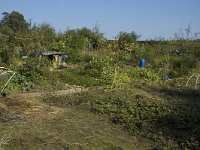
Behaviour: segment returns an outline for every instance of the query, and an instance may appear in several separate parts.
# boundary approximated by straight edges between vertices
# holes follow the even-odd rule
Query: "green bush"
[[[153,70],[146,68],[140,68],[136,67],[138,68],[133,68],[130,72],[131,76],[135,79],[141,79],[144,83],[151,84],[156,84],[161,82],[162,81],[161,76],[162,75],[158,75],[160,74],[154,72]]]
[[[20,67],[19,67],[17,71],[18,71],[20,75],[24,76],[29,81],[35,82],[36,81],[39,79],[41,79],[41,77],[48,76],[48,73],[50,69],[51,65],[50,61],[45,58],[44,58],[40,60],[36,58],[37,59],[33,58],[35,59],[28,59],[25,64],[24,64]]]
[[[88,75],[88,76],[96,78],[101,80],[102,83],[108,85],[109,88],[112,89],[118,88],[122,88],[124,84],[128,82],[130,79],[130,78],[125,68],[120,67],[118,63],[114,62],[114,58],[113,60],[112,57],[108,57],[104,59],[97,58],[93,58],[86,66],[85,64],[83,71],[82,69],[82,74],[84,75]]]
[[[110,64],[109,60],[107,59],[103,59],[95,57],[93,57],[91,61],[88,62],[90,63],[85,64],[83,69],[82,72],[83,75],[87,75],[91,77],[94,77],[100,79],[102,74],[103,70],[104,67]]]
[[[198,62],[198,60],[195,56],[191,55],[187,55],[189,56],[184,56],[174,57],[171,59],[172,65],[173,70],[177,72],[176,76],[174,77],[178,77],[187,75],[192,72],[192,68],[193,69],[197,66]]]
[[[34,88],[35,84],[32,82],[27,80],[26,77],[17,73],[16,73],[12,79],[9,83],[6,88],[9,90],[15,90],[19,91],[17,90],[27,91],[32,90],[30,89]]]
[[[128,73],[126,69],[122,68],[121,68],[117,65],[116,65],[112,67],[108,65],[103,68],[102,77],[103,82],[107,84],[109,89],[119,89],[123,87],[125,87],[123,86],[127,84],[125,83],[127,83],[131,80]]]
[[[79,51],[71,48],[67,48],[67,50],[65,50],[68,56],[68,62],[75,63],[80,63],[82,60],[81,56]]]

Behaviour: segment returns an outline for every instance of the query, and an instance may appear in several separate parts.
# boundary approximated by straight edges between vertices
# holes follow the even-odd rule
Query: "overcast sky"
[[[102,31],[106,37],[110,39],[116,37],[120,31],[130,32],[133,31],[141,35],[141,39],[153,39],[156,37],[173,38],[175,33],[181,32],[185,33],[185,29],[190,23],[192,33],[200,32],[200,0],[0,0],[0,13],[5,12],[17,11],[23,14],[26,20],[28,21],[31,19],[33,23],[39,24],[43,23],[47,23],[54,27],[58,32],[61,31],[62,32],[68,29],[80,28],[85,27],[92,28],[96,25],[99,25],[101,33]]]

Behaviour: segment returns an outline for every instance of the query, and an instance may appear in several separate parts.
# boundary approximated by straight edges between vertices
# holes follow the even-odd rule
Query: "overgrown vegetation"
[[[90,91],[81,93],[62,96],[54,96],[50,94],[43,98],[43,104],[64,109],[72,108],[75,112],[83,111],[83,120],[87,118],[87,114],[91,115],[90,119],[95,116],[105,119],[109,118],[110,125],[122,126],[125,131],[138,138],[146,140],[151,149],[198,149],[200,146],[200,130],[198,125],[200,121],[199,115],[199,88],[199,84],[198,77],[191,80],[188,87],[185,87],[188,76],[200,74],[200,41],[197,33],[194,37],[189,37],[191,34],[190,24],[186,29],[184,34],[176,34],[175,38],[168,40],[162,40],[138,41],[139,36],[134,32],[129,33],[125,32],[120,32],[118,36],[113,40],[106,39],[99,29],[97,24],[92,30],[85,27],[78,29],[69,29],[61,33],[56,33],[54,28],[48,24],[34,25],[24,19],[23,15],[14,11],[10,13],[3,13],[3,17],[0,23],[0,66],[7,67],[17,73],[8,85],[6,89],[12,91],[36,91],[47,91],[64,90],[73,87],[89,88]],[[26,128],[30,127],[31,122],[37,125],[34,131],[30,130],[30,136],[20,126],[15,126],[21,130],[19,137],[17,131],[11,131],[14,137],[5,142],[3,138],[5,134],[0,137],[7,147],[11,149],[19,145],[18,149],[39,148],[34,146],[34,142],[42,144],[42,149],[46,148],[44,143],[47,143],[47,148],[59,148],[63,145],[65,146],[61,148],[77,148],[74,144],[66,143],[61,136],[57,137],[56,134],[62,130],[58,124],[61,123],[65,129],[67,121],[61,122],[57,120],[50,125],[56,125],[55,132],[50,132],[54,135],[49,135],[45,136],[41,134],[42,130],[36,128],[46,127],[46,133],[54,127],[47,127],[46,123],[41,121],[39,125],[33,121],[26,123]],[[34,52],[47,50],[64,52],[68,55],[67,62],[67,68],[59,69],[53,69],[53,63],[47,58],[31,57]],[[0,106],[0,125],[2,126],[1,118],[13,116],[12,109],[16,107],[21,115],[21,106],[23,110],[30,109],[28,105],[10,101],[8,97],[8,102],[4,99],[0,99],[0,104],[3,102]],[[121,146],[112,140],[106,148],[121,149],[130,149],[130,146],[119,147]],[[140,59],[144,59],[146,62],[144,68],[138,67]],[[104,136],[101,144],[95,141],[90,142],[94,145],[101,146],[105,144]],[[44,138],[51,139],[51,136],[55,136],[53,141],[47,142]],[[31,140],[25,139],[22,136],[28,137],[34,135]],[[64,137],[70,141],[71,136],[67,136],[65,132]],[[78,144],[80,148],[92,148]],[[71,124],[75,125],[80,123],[73,120]],[[0,80],[0,87],[6,83]],[[11,112],[7,111],[7,107],[12,110]],[[0,149],[5,145],[0,144]],[[98,133],[96,140],[100,138]],[[88,143],[87,139],[82,141]],[[96,91],[93,89],[103,89]],[[26,60],[21,58],[25,56]],[[61,119],[67,119],[62,116]],[[5,126],[3,129],[7,130]]]
[[[53,106],[65,107],[74,106],[78,107],[79,109],[83,107],[84,109],[88,108],[92,112],[100,114],[108,114],[111,122],[115,124],[119,124],[125,129],[131,133],[147,138],[154,141],[154,147],[158,149],[198,149],[200,145],[199,140],[199,126],[198,126],[200,119],[198,115],[200,111],[199,107],[199,103],[194,103],[192,99],[189,101],[185,101],[186,99],[176,99],[172,98],[170,101],[165,99],[165,97],[157,97],[153,95],[142,90],[136,89],[131,90],[131,87],[124,90],[112,92],[96,91],[70,95],[64,96],[45,96],[44,101]],[[186,95],[188,99],[189,95]]]

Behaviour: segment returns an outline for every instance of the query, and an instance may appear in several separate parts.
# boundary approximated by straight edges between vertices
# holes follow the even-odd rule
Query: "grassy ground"
[[[89,149],[123,150],[142,149],[198,149],[200,145],[199,141],[200,131],[199,125],[200,119],[199,115],[200,111],[200,91],[192,89],[182,89],[165,86],[149,86],[133,83],[121,90],[113,91],[105,91],[102,89],[90,89],[87,91],[64,95],[60,94],[56,96],[54,91],[41,94],[31,94],[12,93],[6,98],[0,98],[0,148],[3,149]]]
[[[52,149],[120,149],[143,149],[149,146],[147,142],[141,141],[135,137],[124,131],[119,125],[115,125],[111,123],[107,115],[100,115],[92,113],[86,109],[80,108],[73,106],[62,107],[50,105],[43,102],[41,97],[35,97],[26,95],[18,94],[12,94],[7,98],[1,99],[0,104],[1,113],[0,124],[0,138],[2,141],[0,148],[7,149]]]

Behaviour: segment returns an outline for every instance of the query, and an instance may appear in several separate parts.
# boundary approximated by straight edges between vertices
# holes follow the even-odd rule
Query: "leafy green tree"
[[[86,49],[88,39],[87,41],[87,38],[80,34],[79,35],[78,29],[74,29],[76,30],[69,30],[64,33],[64,35],[66,42],[67,47],[69,47],[69,49],[72,49],[76,51],[80,51],[79,52],[85,49]]]
[[[54,50],[58,51],[56,50],[62,51],[66,51],[66,42],[64,37],[63,34],[58,34],[55,39],[51,42],[50,47],[50,49]]]
[[[2,26],[6,26],[10,28],[15,32],[23,32],[28,30],[28,24],[24,18],[24,16],[20,13],[16,11],[12,11],[11,13],[7,13],[7,12],[2,13],[3,17],[3,18],[0,22],[0,29]]]
[[[91,30],[91,29],[84,27],[80,29],[77,29],[77,34],[79,34],[79,35],[84,37],[88,39],[88,40],[92,38],[92,34],[93,34]]]
[[[131,54],[132,56],[132,54],[135,50],[135,45],[137,40],[139,36],[134,32],[129,33],[125,32],[120,32],[118,36],[117,37],[117,43],[118,57],[120,60],[125,59],[126,54]]]
[[[32,28],[32,30],[40,41],[41,45],[44,49],[48,49],[50,48],[50,44],[53,42],[56,37],[55,29],[54,28],[49,25],[51,24],[42,23],[44,24],[42,24],[37,27]]]
[[[96,24],[93,30],[93,34],[91,42],[92,44],[92,48],[95,50],[99,50],[97,49],[103,48],[104,45],[106,40],[104,37],[103,33],[100,32],[98,24],[97,26]]]
[[[16,33],[14,33],[12,29],[7,26],[2,26],[0,29],[0,54],[1,60],[3,63],[10,64],[13,62],[13,58],[16,58],[14,57],[15,53],[14,55],[14,50],[18,48],[18,42],[16,37]]]
[[[28,32],[28,24],[25,20],[23,15],[18,12],[14,11],[10,13],[5,12],[1,14],[4,16],[0,22],[0,55],[2,62],[3,62],[10,65],[11,64],[16,61],[19,57],[19,53],[22,49],[26,43],[24,41],[24,34],[27,34]]]
[[[129,33],[125,32],[120,32],[118,36],[117,35],[119,49],[122,50],[124,50],[127,45],[128,44],[135,43],[139,36],[134,32]]]

